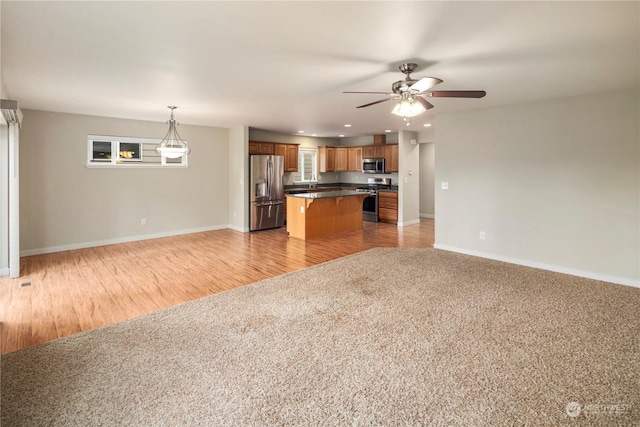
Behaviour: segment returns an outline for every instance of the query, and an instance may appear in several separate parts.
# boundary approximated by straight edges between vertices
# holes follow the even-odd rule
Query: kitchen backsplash
[[[358,172],[329,172],[318,174],[317,182],[321,184],[338,183],[351,183],[356,184],[363,183],[367,183],[367,179],[372,177],[391,178],[393,186],[398,184],[398,173],[384,174],[365,174]],[[284,173],[283,180],[285,186],[295,185],[294,178],[294,173]]]

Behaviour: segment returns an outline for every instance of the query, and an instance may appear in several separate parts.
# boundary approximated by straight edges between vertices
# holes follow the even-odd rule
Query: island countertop
[[[334,191],[312,192],[304,193],[288,194],[287,197],[294,197],[308,199],[319,199],[328,198],[345,197],[356,196],[367,195],[367,193],[353,191],[351,190],[342,190],[338,191]]]

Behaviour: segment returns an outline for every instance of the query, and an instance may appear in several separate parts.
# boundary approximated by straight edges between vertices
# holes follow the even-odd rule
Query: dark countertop
[[[364,186],[367,184],[365,183],[329,183],[325,184],[319,184],[313,188],[309,188],[308,185],[294,185],[284,186],[284,191],[292,195],[298,193],[305,193],[323,191],[331,190],[354,189],[357,187]],[[392,185],[390,190],[385,191],[398,191],[398,185]]]
[[[317,199],[332,198],[343,197],[362,196],[366,196],[367,193],[352,191],[354,190],[342,190],[340,191],[332,191],[312,192],[289,194],[288,197],[293,197],[309,199]]]

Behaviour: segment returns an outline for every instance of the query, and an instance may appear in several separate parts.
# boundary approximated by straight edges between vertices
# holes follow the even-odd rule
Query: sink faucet
[[[309,188],[314,188],[315,186],[316,185],[312,182],[317,179],[316,178],[312,173],[309,178]]]

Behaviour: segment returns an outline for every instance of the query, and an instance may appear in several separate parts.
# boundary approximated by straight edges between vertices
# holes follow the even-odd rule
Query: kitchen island
[[[303,239],[307,239],[341,232],[359,230],[363,229],[362,206],[363,201],[369,194],[353,191],[345,190],[343,191],[332,191],[309,193],[291,194],[287,195],[287,230],[290,236]]]

